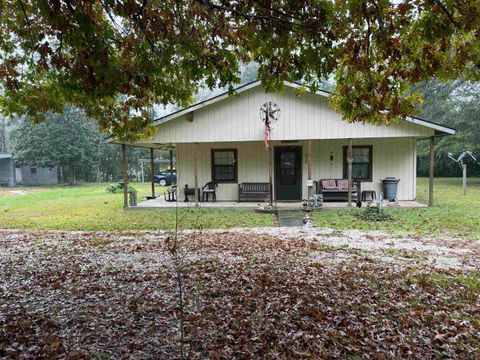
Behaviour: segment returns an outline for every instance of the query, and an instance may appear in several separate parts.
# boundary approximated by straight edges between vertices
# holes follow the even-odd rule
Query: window
[[[372,145],[363,145],[361,146],[353,146],[353,150],[352,177],[355,180],[368,181],[372,181]],[[344,178],[348,178],[348,170],[347,157],[348,147],[344,146],[343,158],[344,168]]]
[[[31,167],[30,170],[31,174],[33,175],[37,173],[37,168],[33,167]]]
[[[215,149],[211,149],[211,161],[212,177],[212,181],[221,182],[237,182],[237,149],[223,149],[219,150]]]

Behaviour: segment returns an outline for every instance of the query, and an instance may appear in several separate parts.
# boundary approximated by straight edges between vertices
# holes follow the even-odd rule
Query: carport
[[[15,172],[13,159],[12,154],[8,153],[0,153],[0,186],[6,186],[13,187],[15,183]]]

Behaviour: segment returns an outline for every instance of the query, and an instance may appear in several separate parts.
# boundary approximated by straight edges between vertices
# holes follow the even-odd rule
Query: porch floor
[[[210,202],[200,202],[198,206],[205,208],[241,209],[257,209],[259,202],[246,202],[224,201],[218,201],[214,203]],[[163,209],[169,209],[177,207],[177,202],[166,202],[163,196],[155,199],[140,201],[136,207],[132,207],[132,209],[150,209],[154,208]],[[392,203],[387,203],[385,207],[394,208],[424,208],[429,207],[425,204],[423,204],[416,201],[400,201],[396,204]],[[302,202],[277,202],[276,204],[278,209],[302,209]],[[322,207],[317,208],[319,209],[331,209],[348,208],[347,202],[325,202]],[[178,203],[178,207],[183,208],[195,207],[195,202],[189,202],[179,201]],[[268,203],[260,203],[267,208]],[[366,202],[362,203],[362,207],[366,207]]]

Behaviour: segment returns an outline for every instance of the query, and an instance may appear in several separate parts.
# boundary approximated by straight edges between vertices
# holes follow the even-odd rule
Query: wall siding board
[[[433,129],[407,122],[385,126],[380,126],[356,123],[352,124],[342,120],[342,116],[329,107],[328,99],[318,95],[307,93],[298,96],[293,89],[287,88],[281,93],[265,93],[261,88],[257,87],[197,110],[193,114],[193,122],[186,121],[186,116],[181,116],[165,123],[158,125],[158,130],[154,138],[155,143],[221,142],[230,141],[260,141],[263,137],[263,124],[260,118],[259,110],[262,104],[269,100],[277,103],[281,110],[280,120],[275,124],[272,133],[272,140],[286,140],[366,138],[425,137],[433,135]]]
[[[400,138],[384,139],[367,138],[365,139],[353,139],[353,145],[373,145],[373,167],[372,182],[362,182],[362,190],[375,190],[378,196],[383,192],[381,180],[388,176],[394,176],[401,179],[398,190],[398,200],[414,200],[416,196],[415,190],[416,172],[416,150],[414,138]],[[219,201],[236,201],[238,197],[238,184],[244,182],[268,182],[268,158],[263,141],[255,142],[238,142],[234,144],[230,142],[214,143],[198,143],[199,179],[200,186],[211,180],[211,149],[237,148],[238,172],[238,183],[222,183],[219,184],[218,197]],[[347,146],[347,139],[339,140],[314,140],[312,148],[313,172],[313,179],[338,178],[343,178],[343,146]],[[177,145],[177,152],[178,184],[182,189],[186,183],[192,188],[194,183],[194,144],[182,143]],[[275,140],[272,146],[284,146],[288,145],[301,146],[302,150],[302,197],[307,198],[307,161],[306,157],[307,141],[286,144]],[[330,151],[334,152],[334,160],[330,163]]]

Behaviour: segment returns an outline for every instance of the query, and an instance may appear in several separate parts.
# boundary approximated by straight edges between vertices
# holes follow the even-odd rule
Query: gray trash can
[[[383,184],[384,192],[384,199],[390,201],[395,201],[397,197],[397,192],[398,184],[400,180],[394,177],[386,177],[385,179],[381,180]]]

